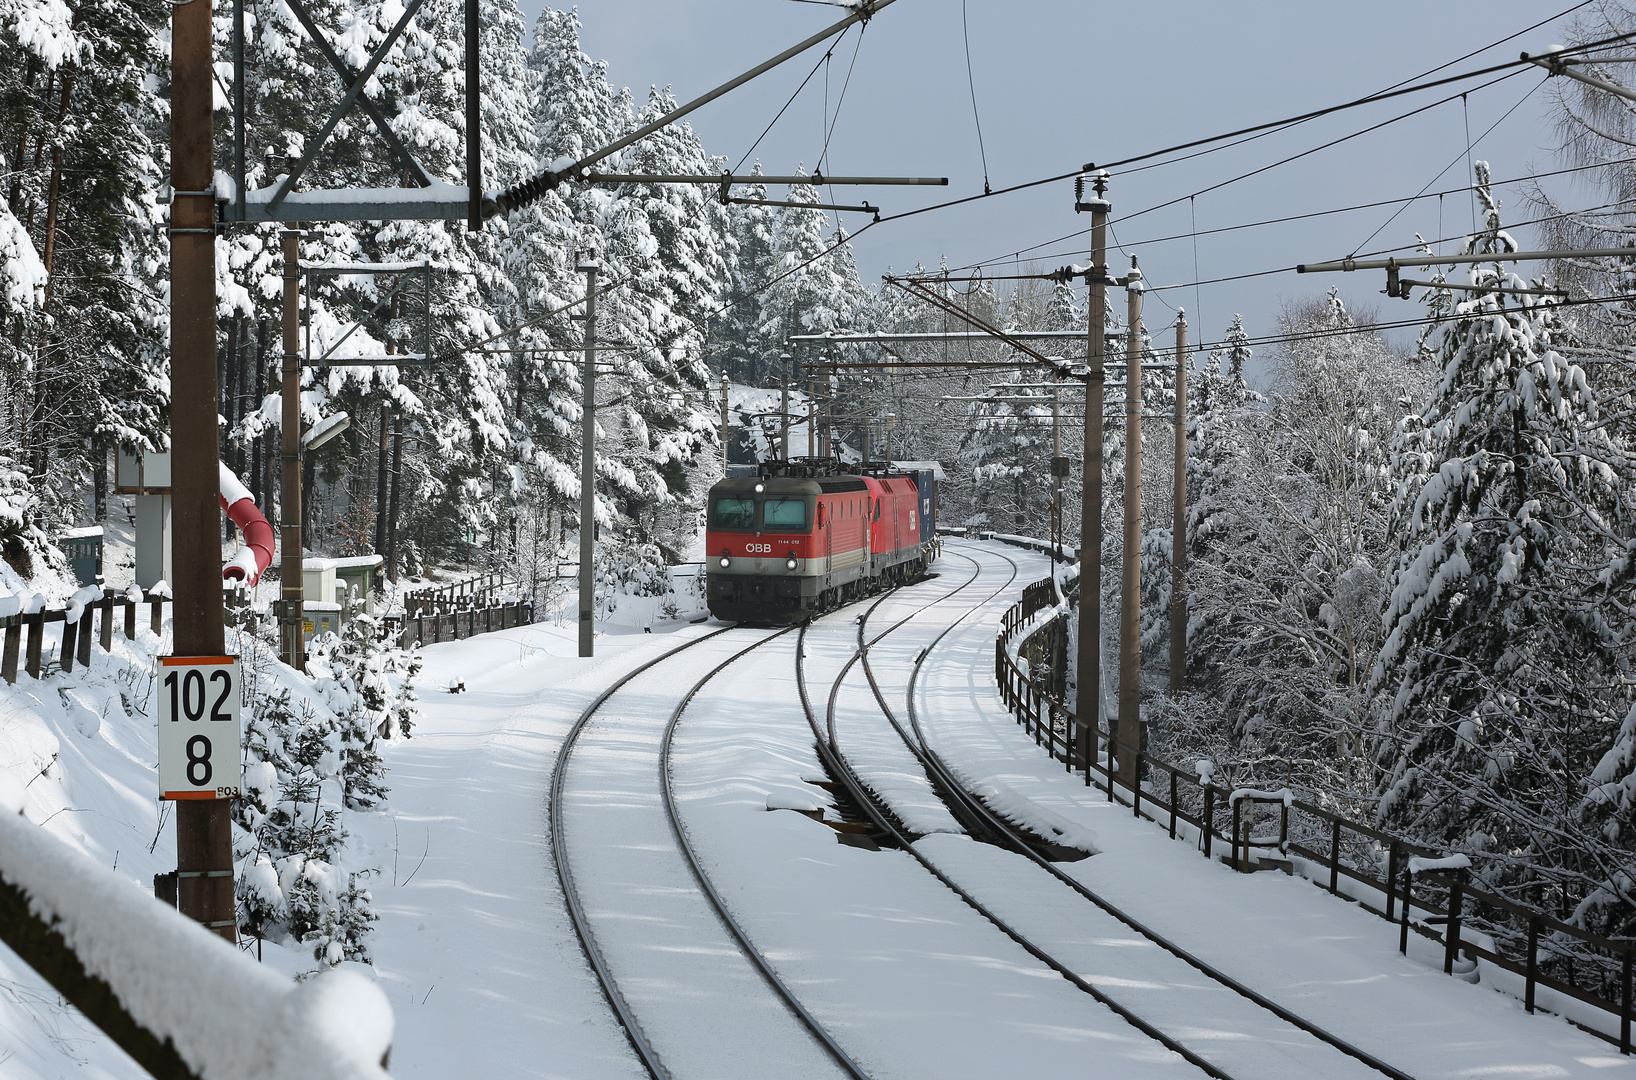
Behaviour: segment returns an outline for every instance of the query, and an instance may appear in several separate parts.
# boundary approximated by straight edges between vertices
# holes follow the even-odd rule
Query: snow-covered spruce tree
[[[308,948],[316,962],[332,966],[344,960],[370,960],[367,932],[376,918],[368,890],[359,887],[360,874],[339,870],[346,833],[341,823],[342,805],[336,800],[342,789],[341,731],[334,717],[304,701],[297,708],[287,689],[253,700],[246,726],[245,797],[233,803],[234,821],[243,831],[235,834],[236,882],[241,931],[278,944]]]
[[[1041,537],[1049,533],[1050,486],[1039,479],[1050,475],[1051,439],[1051,411],[1049,391],[1024,389],[1014,384],[1032,380],[1033,372],[1011,374],[1006,381],[987,395],[991,399],[972,404],[961,444],[960,461],[973,479],[979,510],[989,528]]]
[[[95,0],[72,7],[60,4],[24,5],[0,20],[0,139],[8,163],[0,223],[6,331],[0,337],[0,450],[26,469],[39,497],[37,513],[52,528],[67,524],[80,512],[79,487],[101,470],[114,443],[152,447],[163,443],[165,397],[162,269],[165,245],[154,195],[164,171],[163,51],[151,28],[166,20],[164,4]]]
[[[736,189],[735,193],[753,203],[728,206],[728,235],[732,243],[731,277],[722,313],[710,321],[710,343],[723,372],[735,383],[746,385],[768,385],[774,375],[782,337],[770,339],[763,333],[771,298],[763,288],[777,275],[778,209],[752,204],[769,198],[765,184],[753,183]],[[763,171],[758,160],[750,173],[758,177]]]
[[[414,650],[406,650],[381,642],[377,622],[371,615],[356,613],[347,621],[341,634],[318,635],[309,646],[308,669],[316,680],[316,689],[337,719],[342,757],[341,784],[348,809],[369,809],[385,798],[384,769],[377,747],[377,738],[408,737],[419,714],[413,682],[422,665]]]
[[[1189,667],[1192,686],[1209,701],[1189,731],[1177,726],[1161,737],[1178,757],[1225,745],[1214,761],[1236,781],[1296,785],[1324,796],[1371,791],[1373,776],[1361,743],[1368,697],[1363,687],[1380,642],[1379,619],[1384,598],[1382,568],[1391,557],[1385,518],[1390,499],[1386,450],[1415,368],[1333,295],[1286,307],[1278,324],[1286,340],[1269,358],[1270,385],[1266,397],[1245,390],[1219,349],[1198,379],[1189,461]]]
[[[1535,872],[1574,883],[1573,893],[1623,897],[1631,840],[1629,798],[1609,798],[1609,785],[1628,784],[1629,756],[1608,755],[1633,704],[1625,653],[1629,625],[1618,595],[1630,589],[1631,522],[1620,493],[1630,474],[1624,450],[1598,421],[1598,404],[1583,370],[1559,354],[1571,336],[1550,301],[1486,290],[1528,285],[1496,263],[1474,266],[1469,280],[1482,291],[1452,301],[1435,344],[1441,379],[1424,413],[1406,422],[1392,453],[1398,489],[1394,521],[1404,549],[1391,574],[1385,641],[1371,679],[1381,703],[1376,743],[1381,821],[1431,845],[1470,852],[1488,886],[1520,895]],[[1477,181],[1485,228],[1466,245],[1476,255],[1516,250],[1500,222],[1485,163],[1477,163]]]

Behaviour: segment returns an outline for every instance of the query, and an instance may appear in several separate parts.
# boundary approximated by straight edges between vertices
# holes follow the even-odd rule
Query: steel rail
[[[1309,1021],[1172,942],[1110,902],[1036,852],[1011,825],[965,788],[926,740],[914,702],[915,684],[926,660],[957,623],[948,628],[916,657],[906,695],[911,728],[935,774],[932,781],[985,820],[987,827],[1006,837],[1009,848],[1029,859],[1109,915],[1211,979],[1330,1046],[1395,1080],[1415,1080],[1412,1076]],[[1004,554],[999,555],[1012,565],[1015,577],[1016,563]],[[893,725],[903,735],[903,731],[894,718]],[[882,710],[890,711],[882,700]]]
[[[982,815],[969,806],[965,791],[957,786],[951,788],[940,781],[934,765],[927,757],[922,746],[909,736],[887,703],[872,669],[868,654],[868,648],[896,628],[896,625],[866,643],[864,637],[867,614],[859,622],[859,654],[867,681],[879,707],[910,753],[926,772],[933,788],[948,806],[956,819],[973,837],[985,835],[1001,846],[1011,846],[1015,838],[1007,832],[996,828]],[[1000,553],[1012,565],[1012,575],[1005,583],[970,609],[941,633],[916,661],[915,671],[930,648],[979,608],[1010,587],[1020,572],[1014,561]],[[970,560],[974,569],[973,582],[982,573],[979,561],[966,553],[950,551],[951,555]],[[832,742],[835,738],[832,715],[830,733]]]
[[[700,690],[718,674],[753,650],[793,631],[797,627],[791,626],[765,637],[719,664],[696,683],[681,699],[670,717],[661,741],[659,769],[664,803],[671,827],[701,889],[710,901],[722,922],[756,966],[769,985],[774,989],[837,1063],[857,1080],[871,1080],[868,1074],[841,1047],[784,982],[729,911],[725,902],[705,872],[682,823],[676,805],[673,788],[670,757],[674,734],[684,711]]]
[[[559,812],[568,763],[574,745],[592,717],[608,699],[636,678],[661,663],[688,649],[730,632],[735,627],[724,627],[689,641],[641,664],[611,684],[586,706],[564,739],[553,770],[549,800],[550,832],[554,863],[570,917],[584,952],[595,972],[605,996],[620,1022],[633,1048],[654,1080],[672,1080],[671,1074],[648,1039],[631,1007],[620,990],[591,929],[567,859],[562,816]]]
[[[876,641],[898,628],[919,613],[959,593],[975,581],[979,573],[974,573],[973,577],[949,592],[938,597],[914,610],[877,636]],[[898,590],[894,587],[871,604],[857,620],[861,635],[863,627],[869,617],[879,606],[887,601]],[[828,726],[828,737],[831,744],[838,747],[833,720],[833,710],[831,710]],[[971,560],[975,570],[976,566],[975,560]]]
[[[929,872],[964,902],[1032,956],[1143,1033],[1217,1080],[1235,1080],[1232,1076],[1201,1057],[1141,1018],[1045,952],[995,914],[941,871],[915,847],[907,833],[892,822],[891,817],[825,738],[811,702],[804,671],[804,646],[807,626],[803,624],[796,659],[797,686],[803,708],[816,741],[817,750],[826,767],[843,785],[857,804],[882,832],[891,836]],[[860,654],[856,649],[835,680],[828,703],[829,721],[833,724],[833,713],[840,686]]]

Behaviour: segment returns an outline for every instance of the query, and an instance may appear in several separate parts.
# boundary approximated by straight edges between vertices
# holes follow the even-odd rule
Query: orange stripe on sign
[[[172,791],[163,793],[163,798],[169,800],[194,800],[213,799],[218,798],[214,790],[189,790],[187,791]]]
[[[162,666],[183,666],[226,665],[235,662],[238,657],[230,656],[202,656],[192,657],[169,656],[158,658]]]

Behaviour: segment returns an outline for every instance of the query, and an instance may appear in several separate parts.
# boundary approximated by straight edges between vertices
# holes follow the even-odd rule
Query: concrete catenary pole
[[[181,656],[219,656],[225,652],[222,597],[217,405],[216,286],[212,137],[212,16],[210,0],[172,7],[171,178],[174,193],[171,211],[171,448],[173,499],[173,637],[175,653]],[[176,803],[177,833],[178,905],[181,911],[231,942],[236,940],[230,800],[183,800]]]
[[[721,383],[721,431],[720,435],[723,449],[723,476],[727,475],[729,463],[729,452],[731,435],[730,420],[730,382],[727,376],[724,372]]]
[[[1142,516],[1141,501],[1141,413],[1142,399],[1141,366],[1141,304],[1143,287],[1136,257],[1132,254],[1127,286],[1126,368],[1123,563],[1121,595],[1118,717],[1116,743],[1120,781],[1134,790],[1138,777],[1138,757],[1142,747],[1139,713],[1140,689],[1140,545]]]
[[[1086,764],[1085,783],[1092,785],[1090,762],[1096,758],[1096,742],[1101,716],[1101,557],[1102,533],[1103,417],[1106,372],[1105,333],[1107,269],[1106,264],[1106,224],[1112,205],[1104,198],[1107,188],[1106,174],[1098,173],[1093,180],[1094,198],[1090,203],[1092,215],[1092,257],[1088,275],[1088,377],[1083,425],[1082,474],[1082,511],[1079,550],[1081,568],[1077,650],[1076,708],[1081,739],[1080,756]]]
[[[781,420],[779,452],[780,459],[787,461],[789,457],[790,407],[789,395],[790,389],[790,368],[791,356],[787,351],[780,355],[781,367],[781,407],[780,414]]]
[[[1186,478],[1187,438],[1186,431],[1187,369],[1188,363],[1185,312],[1178,308],[1176,328],[1176,358],[1175,381],[1173,513],[1172,540],[1170,668],[1169,687],[1172,694],[1184,690],[1187,683],[1186,648],[1187,624],[1186,583],[1187,561],[1186,538]]]
[[[581,265],[575,268],[586,275],[587,298],[585,312],[584,361],[582,377],[582,446],[579,562],[579,655],[584,658],[593,656],[593,633],[595,529],[594,524],[595,492],[595,378],[596,352],[595,322],[598,267],[594,263]]]
[[[300,233],[298,228],[285,230],[281,233],[283,262],[281,402],[280,507],[280,578],[282,607],[280,648],[283,661],[299,670],[304,666],[304,616],[303,533],[300,444],[300,284],[299,251]]]
[[[1062,554],[1061,536],[1062,530],[1063,476],[1057,464],[1062,459],[1060,393],[1057,384],[1051,387],[1052,419],[1052,491],[1051,536],[1054,561],[1060,561]],[[1053,594],[1055,594],[1057,577],[1053,572]]]
[[[806,380],[807,406],[806,426],[807,430],[807,455],[809,459],[815,456],[816,450],[816,381],[811,373],[809,361],[808,376]]]

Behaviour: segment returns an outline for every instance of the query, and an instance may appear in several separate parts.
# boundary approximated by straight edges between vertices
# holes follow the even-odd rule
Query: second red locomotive
[[[710,489],[707,506],[705,560],[708,610],[719,619],[758,624],[796,622],[887,585],[907,583],[922,574],[936,555],[936,463],[923,462],[836,468],[831,462],[798,462],[763,465],[760,475],[723,479]]]

